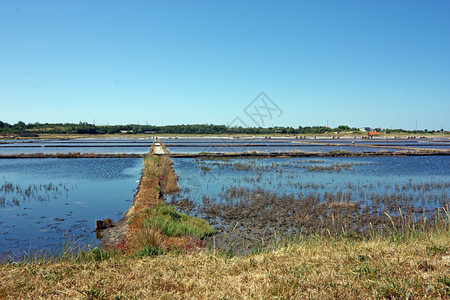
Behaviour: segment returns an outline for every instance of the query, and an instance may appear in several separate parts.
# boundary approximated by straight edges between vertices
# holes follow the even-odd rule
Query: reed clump
[[[32,201],[47,202],[51,199],[64,193],[68,194],[71,189],[71,187],[61,183],[35,184],[31,184],[27,186],[23,186],[19,184],[14,184],[10,182],[5,181],[0,187],[0,207],[16,207],[22,205],[20,204],[28,203]]]
[[[166,249],[167,246],[162,236],[161,232],[157,229],[152,227],[153,228],[143,228],[138,231],[134,233],[134,235],[129,238],[127,242],[127,249],[128,253],[135,253],[149,246],[153,247],[155,249]]]

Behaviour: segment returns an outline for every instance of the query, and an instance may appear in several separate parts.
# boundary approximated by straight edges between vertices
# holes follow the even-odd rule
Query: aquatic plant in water
[[[26,187],[22,187],[22,186],[18,184],[14,184],[10,182],[4,182],[0,187],[0,207],[9,207],[20,206],[22,203],[31,201],[46,202],[64,193],[67,195],[72,187],[66,185],[62,183],[54,184],[56,183],[40,184],[31,184]]]

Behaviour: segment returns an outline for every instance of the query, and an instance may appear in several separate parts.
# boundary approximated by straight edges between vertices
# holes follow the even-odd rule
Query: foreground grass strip
[[[83,259],[69,258],[53,261],[38,260],[21,263],[8,263],[0,266],[0,299],[32,298],[104,298],[119,299],[134,298],[209,299],[226,298],[231,299],[254,298],[260,299],[288,298],[331,298],[404,299],[408,298],[423,299],[450,299],[450,231],[442,229],[421,233],[419,238],[394,239],[390,236],[361,240],[316,236],[306,241],[288,244],[274,250],[248,256],[235,256],[231,258],[207,251],[184,253],[169,252],[165,255],[139,258],[135,256],[110,255],[92,250]],[[157,250],[148,248],[149,254]]]

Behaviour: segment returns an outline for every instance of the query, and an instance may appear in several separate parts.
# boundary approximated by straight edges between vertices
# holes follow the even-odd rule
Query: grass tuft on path
[[[154,208],[148,208],[144,210],[144,219],[142,222],[143,228],[151,228],[155,227],[161,231],[161,233],[167,236],[194,236],[200,238],[202,238],[215,232],[215,230],[203,219],[192,217],[182,213],[177,212],[175,208],[166,204],[165,202],[161,202]]]

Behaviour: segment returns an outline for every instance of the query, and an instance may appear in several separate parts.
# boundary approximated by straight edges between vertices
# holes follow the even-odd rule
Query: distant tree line
[[[322,126],[308,126],[295,128],[291,127],[271,127],[267,128],[259,127],[228,127],[224,125],[201,124],[191,125],[171,125],[161,126],[132,124],[124,125],[118,125],[98,126],[84,122],[79,122],[78,124],[70,123],[30,123],[26,124],[20,121],[15,124],[10,124],[0,121],[0,133],[11,133],[58,134],[139,134],[145,133],[148,134],[242,134],[273,134],[277,133],[298,135],[305,134],[320,134],[345,131],[348,132],[360,133],[358,129],[343,125],[333,128]],[[427,131],[409,131],[401,129],[388,130],[391,132],[399,132],[422,133]],[[430,133],[435,131],[428,131]]]

